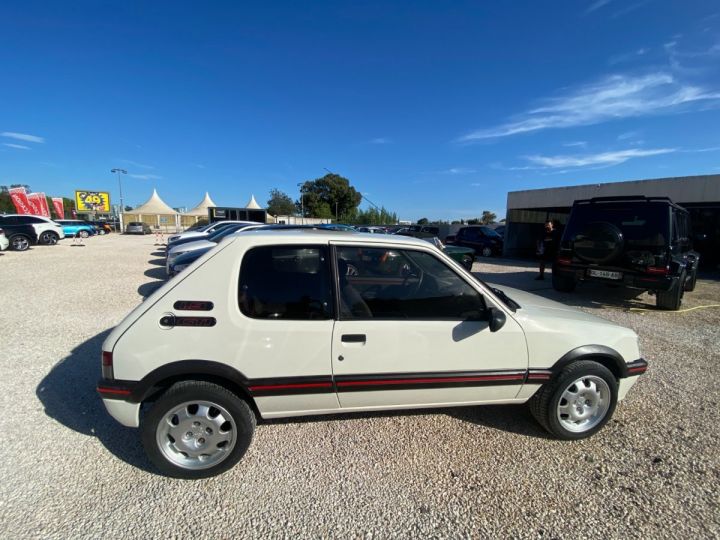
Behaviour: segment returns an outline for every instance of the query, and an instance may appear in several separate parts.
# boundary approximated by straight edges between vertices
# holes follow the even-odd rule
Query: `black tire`
[[[86,230],[80,230],[79,232],[78,230],[77,236],[78,236],[85,239],[86,237],[87,239],[90,235],[88,231]]]
[[[248,404],[228,389],[212,383],[201,381],[183,381],[172,386],[157,400],[143,417],[140,425],[142,442],[148,457],[161,473],[172,477],[186,479],[197,479],[211,477],[222,473],[233,467],[243,456],[251,443],[256,423],[255,415]],[[186,468],[170,460],[159,446],[158,440],[158,429],[166,416],[176,408],[193,401],[209,402],[218,405],[227,411],[235,437],[234,447],[215,464],[207,468]],[[172,454],[174,449],[165,450]],[[183,458],[176,452],[178,459]],[[174,443],[167,445],[174,447]]]
[[[552,285],[555,290],[562,292],[574,292],[577,283],[575,278],[571,276],[567,276],[562,274],[559,272],[552,271]]]
[[[695,289],[696,285],[697,277],[697,263],[696,265],[692,271],[690,277],[686,282],[685,287],[685,292],[691,292]]]
[[[46,231],[40,234],[39,243],[46,245],[56,245],[59,240],[59,235],[50,231]]]
[[[681,305],[685,287],[686,274],[683,270],[679,278],[670,290],[666,291],[656,291],[656,305],[659,309],[675,311],[679,309]]]
[[[582,360],[570,364],[564,368],[547,383],[540,388],[528,403],[531,412],[541,426],[557,438],[567,440],[578,440],[592,436],[604,426],[612,416],[616,407],[618,392],[618,383],[613,374],[604,366],[594,361]],[[566,428],[560,420],[558,410],[565,391],[577,380],[590,377],[599,378],[605,381],[609,395],[609,400],[605,414],[587,429],[579,431],[572,431]]]
[[[10,247],[13,251],[24,251],[28,250],[31,244],[31,239],[27,235],[21,234],[17,234],[9,237]]]

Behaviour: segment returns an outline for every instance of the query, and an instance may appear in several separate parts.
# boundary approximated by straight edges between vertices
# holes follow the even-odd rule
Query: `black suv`
[[[679,310],[684,292],[694,290],[700,255],[692,249],[689,212],[667,198],[635,196],[630,197],[606,197],[575,201],[553,267],[552,280],[555,290],[570,292],[581,280],[618,284],[655,293],[659,309]]]
[[[449,236],[445,239],[447,244],[470,248],[475,250],[476,255],[481,256],[488,257],[492,255],[502,255],[504,239],[494,230],[487,226],[467,226],[459,229],[455,236]]]

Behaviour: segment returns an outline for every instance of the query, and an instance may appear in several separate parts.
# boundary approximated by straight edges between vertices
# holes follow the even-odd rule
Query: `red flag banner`
[[[59,197],[53,197],[52,199],[53,207],[58,219],[64,219],[64,207],[63,198]]]
[[[44,217],[50,218],[51,216],[49,207],[46,194],[43,192],[38,193],[41,215],[46,216]]]
[[[40,193],[32,193],[27,195],[28,202],[31,209],[31,213],[35,215],[43,215],[42,210],[40,198]]]
[[[18,214],[34,214],[34,207],[30,203],[25,188],[21,187],[16,188],[10,188],[9,193],[12,201],[16,209]]]

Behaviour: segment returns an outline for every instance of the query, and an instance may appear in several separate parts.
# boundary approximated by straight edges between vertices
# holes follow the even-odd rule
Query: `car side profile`
[[[637,335],[631,330],[535,295],[482,282],[428,242],[409,237],[316,230],[257,230],[230,236],[148,297],[109,334],[102,347],[102,377],[97,388],[109,413],[124,426],[139,427],[146,454],[163,474],[183,478],[203,478],[224,472],[242,458],[252,439],[257,419],[351,412],[530,402],[530,410],[543,427],[560,439],[580,439],[596,433],[610,419],[616,406],[648,366],[640,354]]]
[[[0,227],[12,225],[28,225],[33,228],[37,237],[36,243],[48,245],[54,245],[65,236],[62,226],[50,219],[43,216],[20,214],[5,214],[0,216]]]
[[[139,234],[143,235],[153,233],[149,225],[145,223],[141,222],[127,222],[125,233],[128,234]]]
[[[66,236],[86,238],[95,234],[96,234],[96,228],[91,224],[81,220],[66,220],[55,220],[61,225]]]
[[[502,255],[503,249],[503,237],[499,235],[496,231],[487,226],[470,226],[461,228],[454,237],[448,237],[445,241],[449,244],[474,249],[477,256],[489,257],[493,255]]]
[[[35,228],[29,224],[3,224],[2,227],[9,244],[9,248],[14,251],[26,251],[33,245],[38,244],[38,237]]]

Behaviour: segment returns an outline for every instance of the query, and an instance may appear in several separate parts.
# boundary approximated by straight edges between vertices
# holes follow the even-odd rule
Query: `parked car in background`
[[[209,224],[196,230],[190,230],[177,234],[168,237],[168,250],[176,241],[192,238],[200,239],[204,236],[208,236],[218,230],[228,226],[237,224],[254,225],[264,225],[257,222],[233,220],[226,220],[224,221],[218,221]]]
[[[159,288],[113,330],[102,345],[101,376],[97,389],[109,414],[125,426],[140,428],[140,438],[150,460],[163,474],[193,480],[220,474],[236,464],[250,446],[258,417],[266,419],[318,414],[494,404],[529,404],[531,413],[548,432],[562,440],[584,439],[600,431],[648,365],[640,353],[637,334],[630,329],[529,293],[489,285],[461,270],[435,247],[418,239],[386,235],[351,235],[333,231],[276,229],[233,234],[192,268]]]
[[[337,223],[330,223],[326,224],[321,224],[316,226],[322,229],[353,232],[357,231],[356,227],[350,225]]]
[[[388,233],[393,234],[421,238],[425,238],[429,236],[440,236],[440,227],[435,225],[408,225],[410,226],[393,227]]]
[[[91,223],[81,220],[67,220],[63,219],[56,222],[61,225],[66,236],[71,237],[77,237],[86,238],[96,234],[96,229]]]
[[[55,245],[59,240],[64,238],[65,236],[62,226],[50,219],[42,216],[18,214],[5,214],[0,216],[0,227],[4,227],[7,225],[31,225],[35,232],[37,237],[36,243],[51,245]]]
[[[16,251],[25,251],[33,245],[38,244],[38,236],[34,227],[29,224],[3,224],[2,226],[5,236],[8,240],[10,249]]]
[[[4,232],[4,230],[0,228],[0,251],[3,251],[9,248],[9,241],[7,237]]]
[[[126,227],[125,234],[141,234],[143,235],[152,233],[150,226],[145,223],[141,222],[129,222]]]
[[[459,229],[455,236],[446,238],[447,244],[465,247],[473,249],[477,255],[487,257],[494,255],[502,255],[503,249],[503,238],[495,231],[489,227],[485,226],[467,226]]]
[[[102,235],[108,234],[113,232],[113,228],[110,223],[103,221],[92,221],[87,223],[91,224],[95,229],[97,234]]]
[[[423,239],[431,243],[436,247],[458,262],[469,271],[471,270],[474,261],[475,253],[473,249],[459,246],[444,245],[440,239],[436,237],[425,237]]]
[[[385,228],[377,226],[362,226],[355,229],[358,232],[376,234],[389,234]]]
[[[180,254],[171,261],[168,261],[166,268],[167,273],[169,277],[173,277],[185,269],[209,251],[214,248],[216,244],[197,249]]]
[[[666,197],[606,197],[575,201],[563,235],[552,273],[553,288],[562,291],[573,291],[579,281],[597,281],[655,293],[658,309],[679,310],[685,291],[694,291],[700,259],[699,253],[693,250],[689,212]]]

